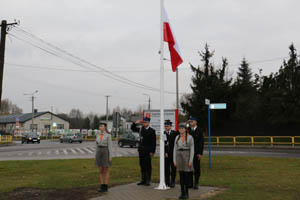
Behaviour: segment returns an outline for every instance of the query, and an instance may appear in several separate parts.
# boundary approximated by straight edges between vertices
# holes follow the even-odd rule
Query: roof
[[[24,114],[16,114],[4,115],[0,116],[0,124],[15,123],[16,123],[16,119],[19,118],[19,122],[22,123],[23,123],[32,119],[32,113],[28,113]],[[49,113],[66,121],[66,120],[48,111],[44,112],[38,112],[34,113],[34,118],[38,117],[45,114]]]

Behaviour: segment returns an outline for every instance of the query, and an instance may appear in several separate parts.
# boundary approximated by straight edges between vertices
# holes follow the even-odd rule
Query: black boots
[[[97,191],[100,192],[107,192],[108,190],[108,185],[106,184],[101,184],[101,186],[99,190]]]
[[[179,199],[187,199],[189,198],[188,189],[189,188],[188,185],[189,181],[188,183],[188,172],[182,172],[181,170],[180,174],[180,178],[181,192],[181,196],[180,194]]]

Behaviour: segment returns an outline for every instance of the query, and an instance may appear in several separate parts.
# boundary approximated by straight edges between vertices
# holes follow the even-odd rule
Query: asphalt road
[[[62,143],[62,144],[57,141],[46,141],[42,140],[40,144],[22,144],[19,142],[13,146],[4,146],[0,147],[0,161],[7,160],[40,160],[63,159],[88,158],[94,158],[95,152],[96,147],[94,142],[73,143]],[[212,151],[212,156],[228,155],[231,156],[247,156],[270,157],[293,158],[300,158],[300,149],[281,149],[276,148],[268,149],[264,148],[260,149],[254,148],[236,148],[214,147]],[[137,149],[128,147],[122,148],[118,147],[117,143],[113,141],[113,157],[121,157],[138,156]],[[159,146],[157,146],[156,155],[157,157],[159,154]],[[206,147],[204,154],[207,156],[208,154]]]

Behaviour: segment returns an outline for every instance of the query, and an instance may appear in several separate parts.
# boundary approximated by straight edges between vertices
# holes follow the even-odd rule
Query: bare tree
[[[15,104],[13,104],[9,99],[5,99],[1,101],[1,107],[0,114],[19,114],[23,113],[23,110]]]

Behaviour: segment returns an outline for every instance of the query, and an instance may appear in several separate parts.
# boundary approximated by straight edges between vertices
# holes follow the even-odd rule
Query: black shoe
[[[188,187],[185,187],[185,195],[186,199],[189,199],[189,191]]]
[[[144,184],[146,186],[150,186],[151,185],[149,181],[148,181]]]
[[[199,188],[199,187],[196,183],[193,188],[193,189],[198,190]]]
[[[105,192],[104,188],[104,184],[101,184],[100,189],[99,187],[98,192]]]
[[[181,185],[181,196],[180,194],[179,199],[184,199],[185,191],[184,185]]]
[[[138,183],[136,184],[138,185],[145,185],[145,183],[146,182],[142,181]]]
[[[174,188],[175,187],[175,183],[173,181],[170,185],[171,188]]]

